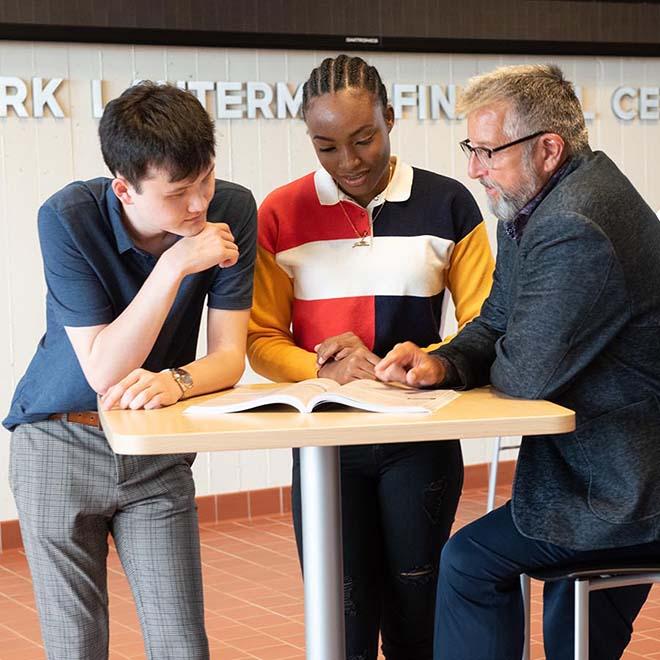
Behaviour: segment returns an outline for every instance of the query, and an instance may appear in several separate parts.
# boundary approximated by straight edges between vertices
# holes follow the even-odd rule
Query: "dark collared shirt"
[[[54,413],[96,409],[96,394],[88,384],[65,331],[65,327],[85,327],[108,324],[117,318],[135,297],[156,264],[156,257],[136,247],[122,222],[121,205],[111,188],[111,179],[101,178],[70,184],[47,200],[40,209],[38,219],[40,241],[47,287],[46,316],[47,329],[25,374],[17,386],[8,416],[2,423],[10,430],[18,424],[42,420]],[[159,335],[143,367],[153,372],[194,361],[205,296],[211,308],[234,310],[250,308],[251,302],[253,269],[256,245],[256,205],[249,190],[232,183],[217,180],[215,192],[207,213],[209,222],[227,222],[239,246],[240,258],[236,265],[227,269],[216,267],[185,277]]]
[[[570,161],[570,157],[550,178],[537,194],[529,201],[525,205],[511,221],[503,223],[504,230],[507,236],[513,240],[519,241],[522,235],[531,215],[542,201],[563,177],[567,170]]]

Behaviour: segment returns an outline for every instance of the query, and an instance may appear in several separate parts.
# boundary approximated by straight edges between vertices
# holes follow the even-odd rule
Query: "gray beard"
[[[514,190],[506,192],[498,185],[486,178],[483,180],[498,191],[499,195],[497,201],[489,197],[487,200],[489,209],[499,221],[505,222],[509,222],[515,218],[522,209],[537,193],[541,186],[541,182],[527,162],[522,173],[523,179]]]
[[[496,201],[488,197],[488,207],[498,220],[502,222],[509,222],[515,218],[528,201],[528,198],[520,199],[516,197],[510,197],[506,195],[500,189],[500,196]]]

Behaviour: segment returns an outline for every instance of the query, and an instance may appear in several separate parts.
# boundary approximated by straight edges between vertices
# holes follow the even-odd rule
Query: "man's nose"
[[[472,152],[468,160],[468,176],[473,179],[477,179],[485,176],[488,172],[488,168],[484,166],[474,152]]]
[[[204,195],[202,191],[198,191],[190,197],[188,205],[188,211],[191,213],[200,213],[204,211],[208,205],[208,201]]]

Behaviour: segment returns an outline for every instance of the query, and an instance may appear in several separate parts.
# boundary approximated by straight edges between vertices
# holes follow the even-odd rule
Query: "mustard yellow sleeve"
[[[490,293],[494,268],[494,261],[486,230],[485,223],[481,222],[455,246],[450,259],[447,281],[447,286],[451,294],[455,307],[459,333],[466,324],[479,315],[483,303]],[[424,351],[431,351],[441,345],[449,342],[454,336],[447,336],[440,342],[424,347]]]
[[[278,382],[289,382],[315,378],[317,373],[316,354],[296,346],[291,331],[291,321],[293,297],[293,282],[287,274],[276,262],[275,255],[260,245],[257,250],[255,268],[253,304],[248,329],[247,354],[250,363],[255,372],[271,380]]]

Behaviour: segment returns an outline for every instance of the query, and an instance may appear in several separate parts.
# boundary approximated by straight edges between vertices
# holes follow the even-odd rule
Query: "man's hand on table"
[[[101,409],[108,410],[117,407],[121,409],[153,409],[174,404],[182,397],[182,390],[168,371],[156,373],[141,368],[133,371],[118,383],[109,388],[100,399]]]
[[[411,342],[405,342],[396,345],[375,367],[374,371],[377,379],[386,382],[397,382],[416,387],[429,387],[440,383],[445,379],[446,371],[443,361],[439,358],[428,354]]]

